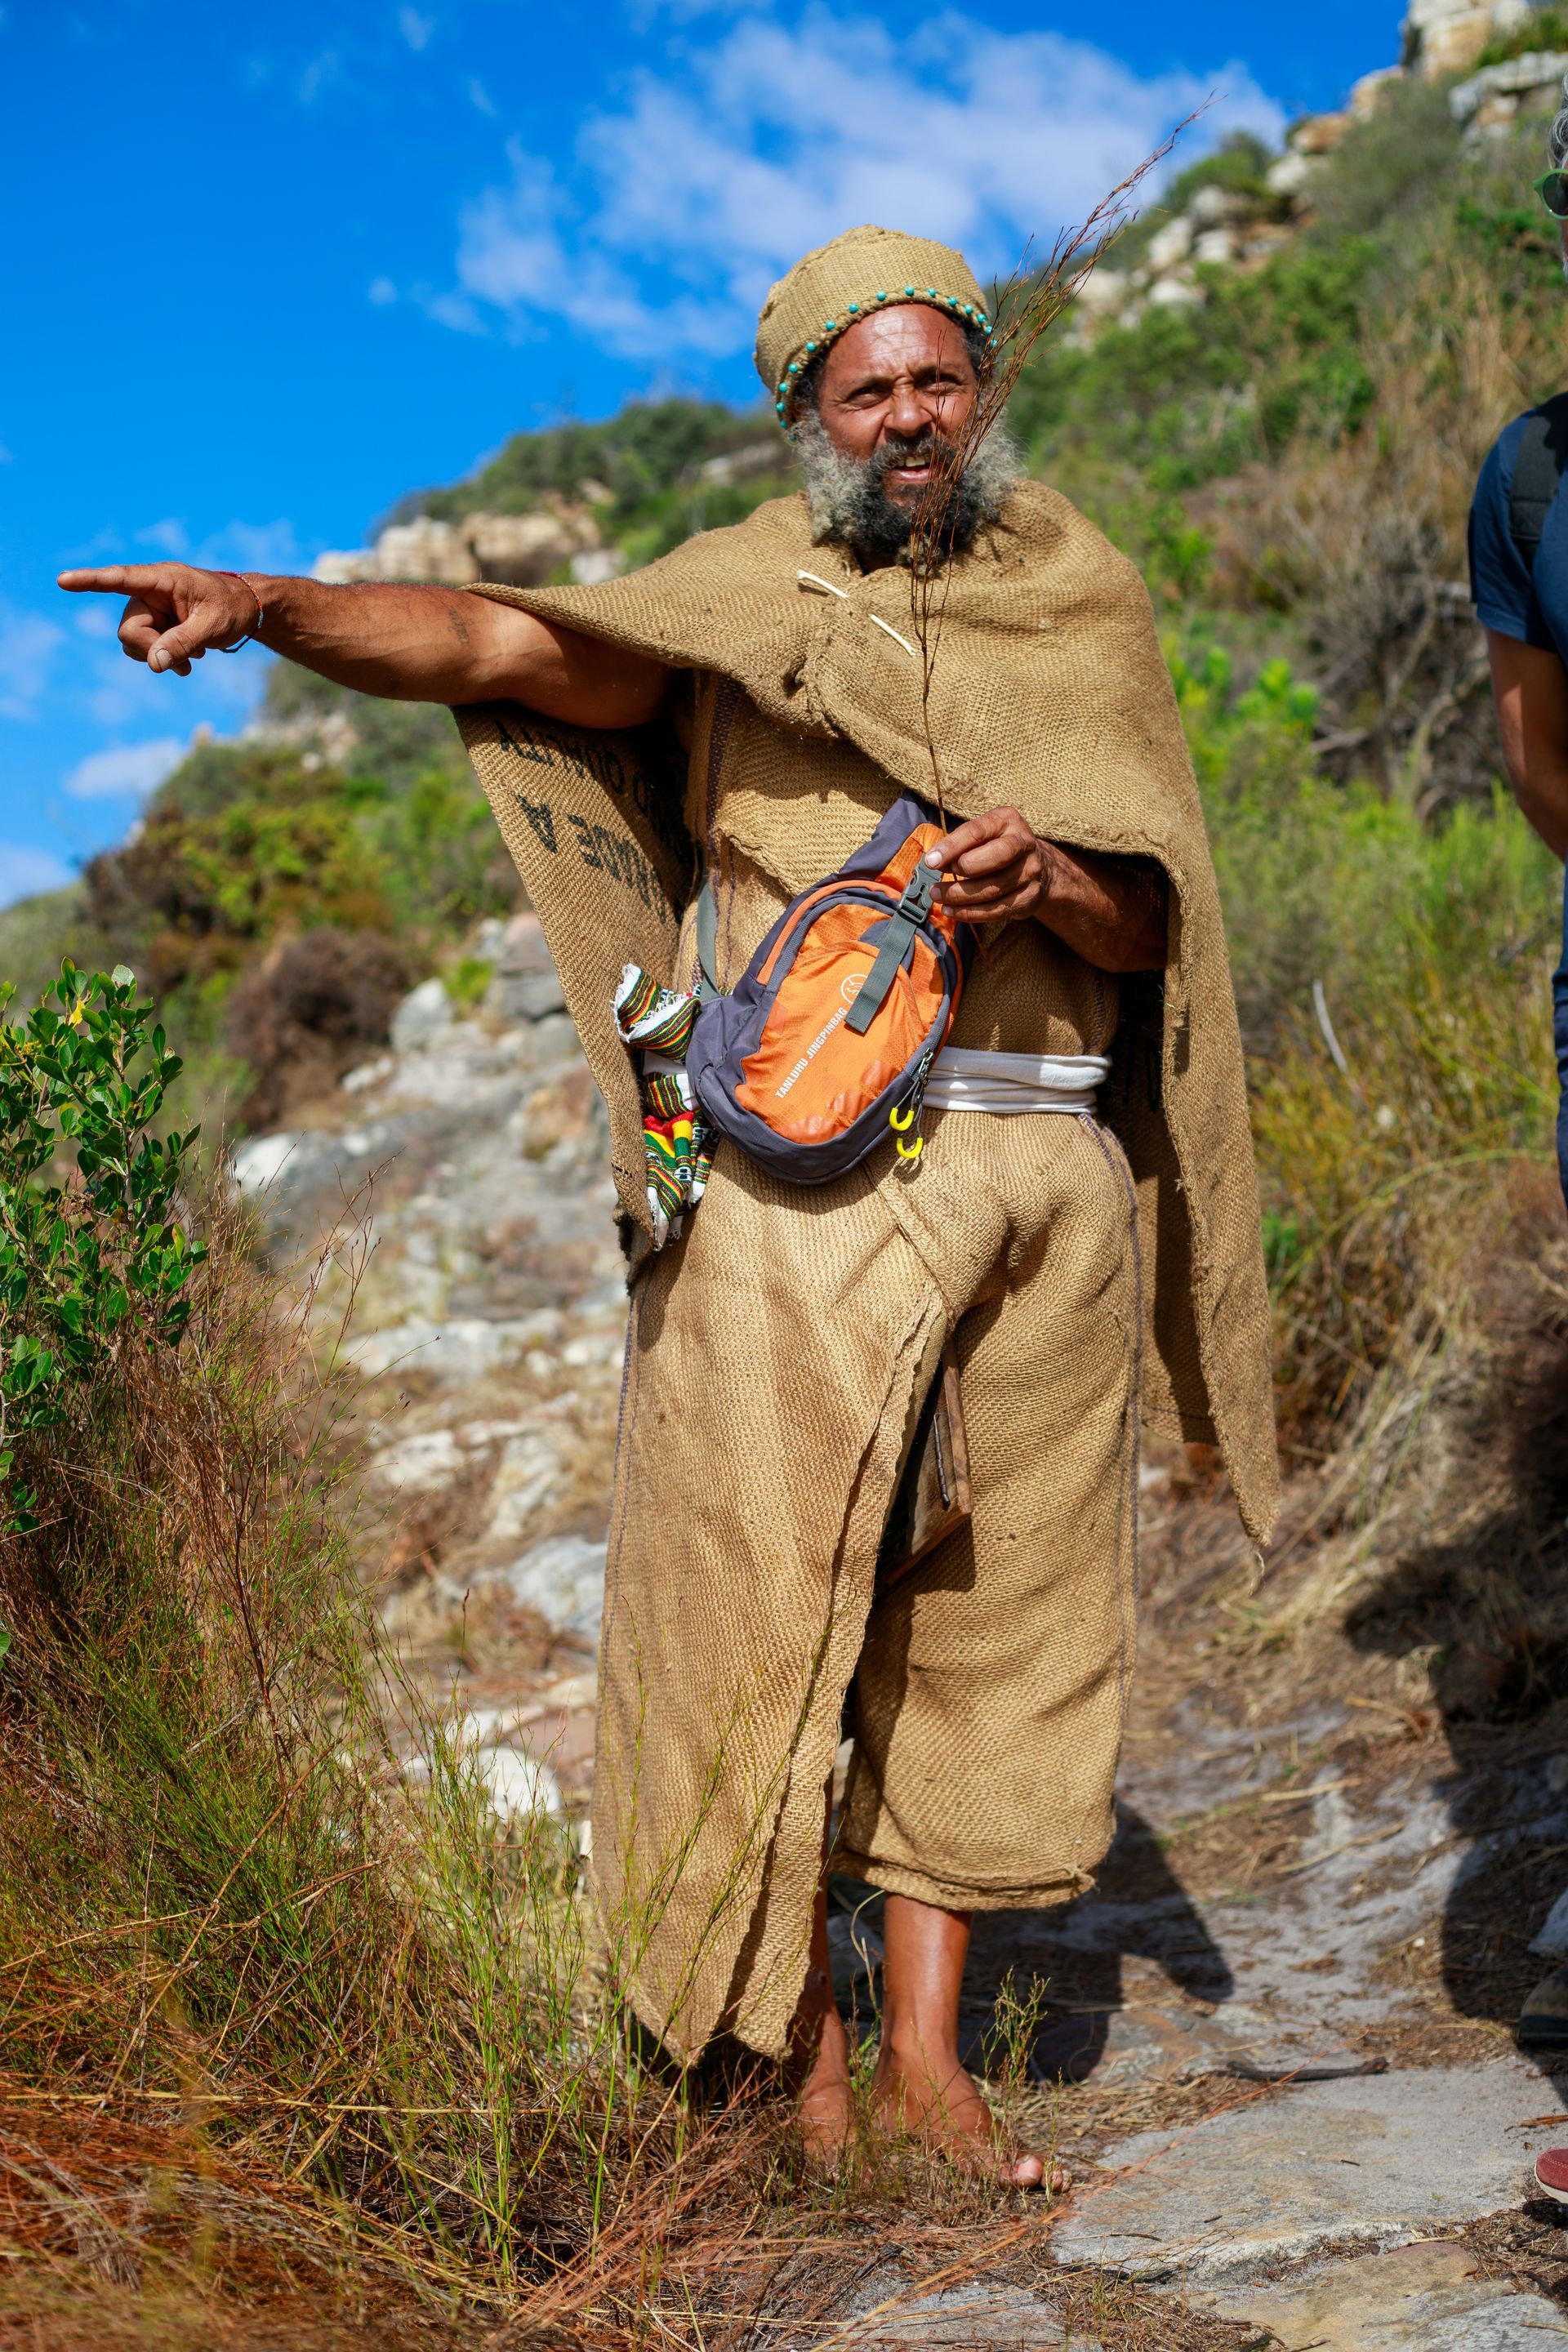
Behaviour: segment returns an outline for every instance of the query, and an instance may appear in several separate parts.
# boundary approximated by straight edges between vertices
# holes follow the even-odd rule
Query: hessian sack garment
[[[934,600],[943,616],[929,703],[948,814],[959,820],[1011,803],[1038,834],[1083,849],[1153,857],[1171,883],[1167,971],[1152,985],[1123,982],[1124,1017],[1099,1112],[1121,1140],[1134,1177],[1148,1313],[1142,1384],[1151,1426],[1220,1445],[1247,1529],[1262,1540],[1278,1507],[1268,1311],[1240,1043],[1217,892],[1195,784],[1147,593],[1135,569],[1057,491],[1026,481],[952,570]],[[814,543],[804,497],[768,502],[743,523],[701,534],[643,570],[596,586],[526,590],[483,583],[473,591],[679,667],[732,679],[780,738],[777,789],[729,796],[748,852],[789,896],[808,888],[870,829],[834,833],[834,748],[851,744],[900,791],[933,795],[905,568],[863,572],[845,548]],[[649,1227],[637,1081],[616,1030],[611,1000],[626,960],[672,981],[680,908],[695,888],[700,862],[680,823],[680,791],[655,730],[596,739],[500,704],[459,709],[458,723],[542,920],[610,1117],[617,1189],[627,1218]],[[713,769],[717,747],[698,738],[690,758]]]

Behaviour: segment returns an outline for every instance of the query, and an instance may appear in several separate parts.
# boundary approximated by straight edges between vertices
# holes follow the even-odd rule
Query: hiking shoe
[[[1555,2147],[1542,2152],[1535,2160],[1533,2174],[1536,2186],[1544,2195],[1560,2204],[1568,2205],[1568,2147]]]
[[[1521,2011],[1517,2027],[1517,2039],[1521,2045],[1539,2048],[1568,2048],[1568,1968],[1560,1968],[1542,1979],[1529,1994]]]

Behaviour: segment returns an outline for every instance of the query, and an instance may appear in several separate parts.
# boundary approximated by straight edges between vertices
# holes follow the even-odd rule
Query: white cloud
[[[435,29],[435,19],[423,17],[411,6],[405,6],[400,9],[398,19],[399,27],[409,47],[416,53],[422,51],[427,44]]]
[[[73,877],[72,870],[60,856],[47,849],[0,841],[0,907],[9,906],[23,898],[64,887]]]
[[[458,264],[460,293],[521,330],[541,314],[564,318],[604,346],[638,357],[731,350],[746,339],[766,286],[804,251],[860,221],[877,220],[961,245],[981,275],[1008,274],[1030,242],[1044,251],[1212,93],[1215,100],[1182,144],[1184,163],[1237,127],[1278,139],[1285,118],[1243,67],[1142,75],[1105,51],[1052,32],[1005,34],[952,14],[894,33],[879,20],[812,8],[797,20],[746,13],[659,70],[635,76],[624,106],[586,119],[566,179],[521,149],[512,149],[510,185],[488,190],[461,215]],[[468,325],[468,313],[453,308],[448,323]]]
[[[306,67],[298,82],[298,95],[302,104],[312,104],[322,92],[339,83],[343,79],[337,51],[327,50],[322,52]]]
[[[165,737],[143,743],[109,748],[84,757],[63,779],[64,789],[73,798],[92,799],[129,795],[145,799],[184,759],[187,746],[182,738]]]
[[[394,281],[385,276],[379,276],[372,281],[368,290],[368,299],[374,306],[384,307],[395,303],[397,299],[397,288]]]
[[[488,117],[494,118],[497,112],[496,105],[482,83],[476,77],[468,81],[468,93],[471,104],[479,111]]]
[[[64,630],[44,616],[19,611],[0,602],[0,715],[10,718],[30,717],[45,689],[55,653],[64,640]]]
[[[135,543],[151,551],[153,560],[191,561],[189,528],[183,518],[166,517],[133,532]]]

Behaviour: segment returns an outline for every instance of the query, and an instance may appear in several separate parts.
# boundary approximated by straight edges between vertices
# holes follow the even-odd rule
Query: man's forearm
[[[550,716],[597,726],[634,725],[647,718],[664,686],[658,666],[462,589],[394,583],[332,585],[303,578],[251,576],[266,614],[260,635],[268,647],[336,683],[384,698],[460,705],[503,698],[517,699]]]
[[[400,583],[329,584],[304,577],[247,574],[266,617],[257,634],[266,647],[340,685],[384,698],[448,703],[487,700],[498,695],[509,649],[517,668],[517,652],[496,620],[502,608],[458,589]]]
[[[1168,887],[1163,873],[1154,861],[1140,857],[1105,856],[1045,841],[1047,887],[1036,907],[1036,918],[1088,962],[1107,972],[1128,973],[1163,967],[1167,958]]]

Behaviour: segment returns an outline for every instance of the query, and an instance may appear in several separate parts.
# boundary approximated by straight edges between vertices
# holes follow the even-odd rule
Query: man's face
[[[817,406],[824,431],[837,452],[863,465],[873,458],[890,457],[880,476],[883,492],[894,504],[911,510],[931,476],[934,441],[955,439],[976,398],[978,387],[963,331],[951,317],[924,305],[904,304],[861,320],[836,341],[824,362]]]

